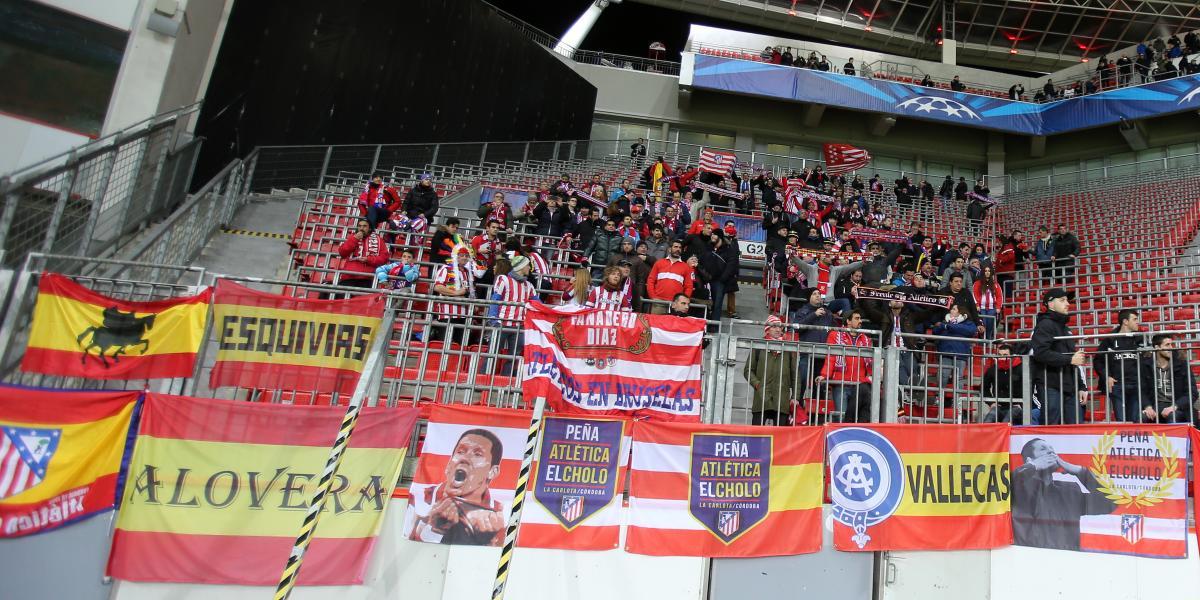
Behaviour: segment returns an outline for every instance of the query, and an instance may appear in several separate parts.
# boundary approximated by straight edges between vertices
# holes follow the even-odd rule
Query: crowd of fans
[[[1070,339],[1067,314],[1071,297],[1062,289],[1073,282],[1080,241],[1064,225],[1040,228],[1034,241],[1018,230],[986,241],[981,226],[992,203],[985,181],[945,178],[936,189],[932,182],[828,175],[819,167],[778,178],[769,171],[732,171],[723,175],[667,166],[661,157],[647,167],[638,185],[626,178],[610,190],[598,175],[576,184],[568,173],[545,185],[517,210],[498,192],[476,212],[484,227],[474,236],[463,236],[457,217],[443,218],[428,238],[429,292],[448,301],[432,306],[435,322],[428,339],[467,344],[470,323],[496,326],[501,354],[520,354],[524,303],[530,300],[661,314],[705,316],[714,329],[722,317],[735,317],[741,258],[736,223],[719,220],[714,209],[759,214],[766,237],[764,280],[770,311],[764,337],[843,347],[893,346],[900,350],[900,385],[907,403],[942,403],[941,393],[908,393],[909,389],[927,389],[925,370],[935,371],[938,390],[962,389],[979,344],[1005,331],[1005,309],[1020,271],[1046,289],[1032,340],[1016,347],[998,343],[984,371],[980,393],[989,398],[1015,397],[1023,393],[1021,361],[1032,361],[1035,423],[1079,423],[1089,394],[1077,368],[1086,360]],[[423,274],[411,247],[403,247],[395,261],[387,247],[405,233],[424,232],[437,216],[438,198],[428,177],[403,194],[375,177],[359,197],[362,220],[339,248],[343,285],[415,290]],[[871,360],[857,355],[828,360],[754,352],[746,364],[746,376],[754,391],[755,423],[786,423],[796,418],[778,401],[792,402],[819,390],[847,420],[866,420],[870,396]],[[1190,421],[1195,387],[1185,360],[1157,367],[1144,354],[1101,349],[1103,360],[1095,363],[1116,420]],[[917,203],[960,210],[969,223],[963,240],[935,239],[917,221],[900,230],[877,200],[887,192],[900,205]],[[1021,421],[1021,410],[1013,402],[992,402],[987,419]],[[574,267],[564,278],[551,280],[550,253]],[[630,148],[634,165],[646,165],[644,140]],[[865,288],[900,294],[891,300],[863,297]],[[905,300],[921,296],[940,297],[940,305]],[[498,301],[477,309],[462,299]],[[1180,370],[1163,391],[1166,370]],[[1169,348],[1170,339],[1158,336],[1154,348]],[[1129,329],[1130,316],[1122,313],[1122,333]],[[1177,390],[1186,403],[1165,400]],[[533,238],[557,242],[534,247]]]

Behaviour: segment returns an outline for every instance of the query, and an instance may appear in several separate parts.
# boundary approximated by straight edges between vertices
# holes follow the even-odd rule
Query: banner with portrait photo
[[[517,539],[518,546],[580,550],[610,550],[618,547],[623,512],[621,504],[631,441],[630,421],[621,419],[582,418],[548,415],[543,422],[536,458],[531,469],[531,501],[526,502]]]
[[[1187,500],[1186,463],[1189,451],[1189,425],[1115,424],[1077,425],[1014,428],[1010,442],[1012,466],[1012,518],[1015,545],[1164,558],[1185,558],[1187,554]]]
[[[827,425],[826,447],[835,547],[842,551],[919,550],[959,550],[992,548],[1011,544],[1009,438],[1009,424],[875,424],[871,425]]]
[[[513,216],[520,215],[529,201],[531,193],[526,190],[517,189],[495,186],[485,186],[481,188],[480,199],[480,205],[489,204],[493,201],[496,193],[502,193],[506,202],[512,207]]]
[[[629,522],[625,550],[632,553],[660,556],[745,557],[791,555],[815,552],[821,548],[822,462],[822,429],[815,428],[773,427],[649,422],[637,421],[634,425],[631,465]]]
[[[410,489],[410,500],[402,531],[411,540],[441,544],[498,546],[502,544],[520,470],[532,415],[532,411],[458,405],[435,405],[432,409],[417,468]]]

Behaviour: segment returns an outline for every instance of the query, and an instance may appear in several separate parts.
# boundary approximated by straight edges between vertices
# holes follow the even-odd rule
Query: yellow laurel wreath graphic
[[[1107,473],[1106,466],[1108,453],[1115,444],[1116,431],[1101,436],[1094,448],[1091,471],[1099,484],[1099,491],[1120,506],[1130,505],[1134,508],[1152,506],[1171,496],[1171,489],[1178,476],[1178,457],[1166,435],[1160,434],[1153,434],[1156,446],[1162,457],[1163,472],[1159,480],[1150,488],[1136,495],[1117,485]]]

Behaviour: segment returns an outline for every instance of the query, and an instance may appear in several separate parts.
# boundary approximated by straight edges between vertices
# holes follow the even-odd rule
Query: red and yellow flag
[[[126,481],[109,564],[110,576],[137,581],[276,585],[316,488],[344,413],[340,407],[314,407],[241,402],[146,394],[139,433]],[[418,413],[417,409],[363,408],[309,548],[299,581],[301,585],[361,584],[369,555],[383,520]]]
[[[210,380],[211,387],[229,386],[323,392],[352,393],[383,315],[386,298],[381,294],[370,294],[344,300],[314,300],[295,298],[262,292],[224,280],[218,280],[214,300],[214,332],[219,347]]]
[[[627,552],[661,556],[752,557],[812,553],[821,548],[822,432],[819,428],[761,427],[638,421],[633,427],[628,529],[625,548]]]
[[[207,288],[197,295],[156,301],[138,302],[115,299],[93,291],[60,274],[42,273],[28,344],[21,366],[23,371],[92,379],[140,379],[188,377],[192,375],[197,352],[203,337],[211,290]]]
[[[949,425],[875,424],[827,426],[826,446],[835,548],[845,551],[985,549],[1012,544],[1013,537],[1010,514],[1009,424]]]
[[[0,385],[0,538],[9,538],[41,532],[83,519],[112,508],[115,500],[119,471],[126,447],[131,419],[139,392],[113,391],[53,391]]]

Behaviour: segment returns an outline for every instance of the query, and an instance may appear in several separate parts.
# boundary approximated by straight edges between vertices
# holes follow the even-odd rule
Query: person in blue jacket
[[[939,356],[939,379],[943,388],[962,389],[967,385],[962,382],[964,372],[972,353],[971,343],[963,339],[940,339],[935,341]],[[969,308],[960,308],[960,304],[953,304],[941,322],[934,325],[932,331],[933,335],[951,338],[975,338],[978,332],[978,323],[972,317]],[[951,388],[952,383],[956,384]]]

